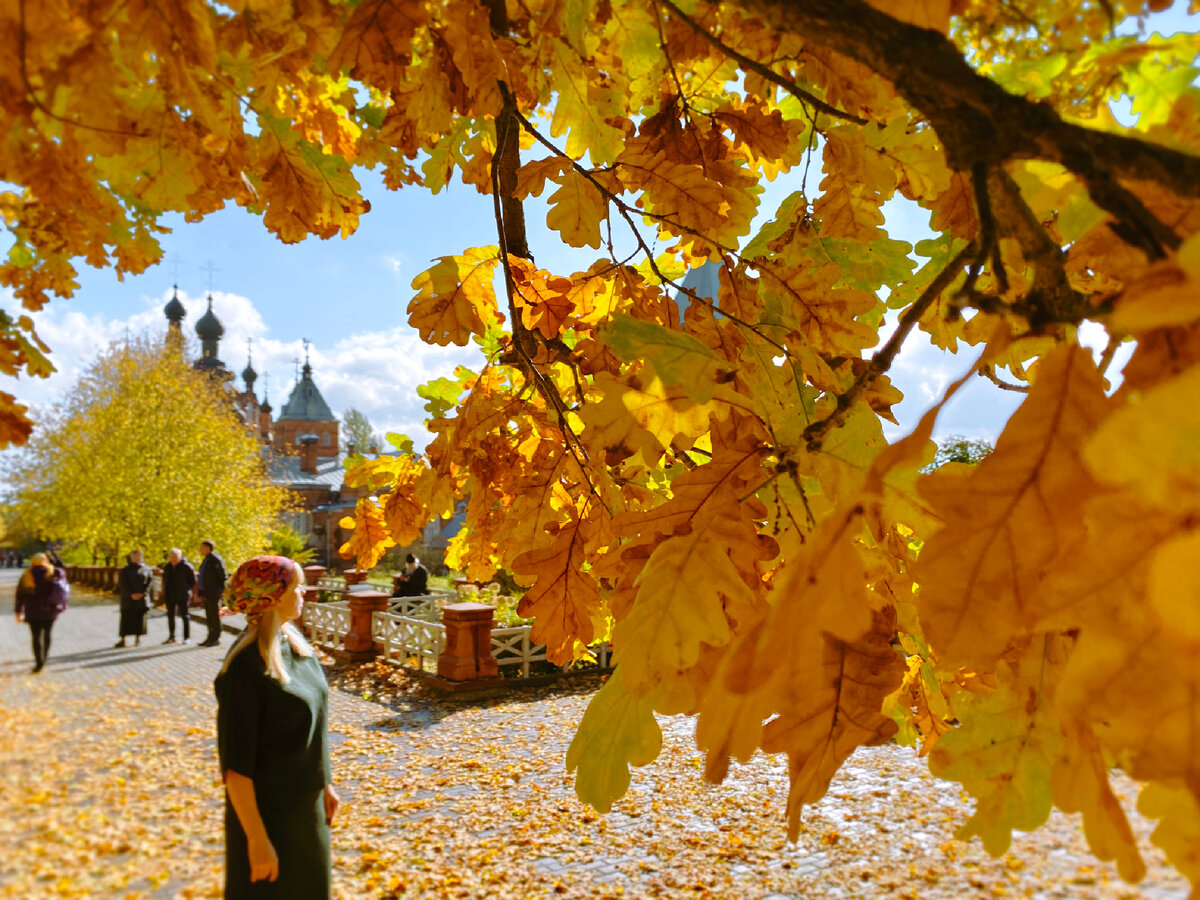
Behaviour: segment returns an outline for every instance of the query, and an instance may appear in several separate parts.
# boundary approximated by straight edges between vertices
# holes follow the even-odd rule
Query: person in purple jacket
[[[65,570],[53,566],[45,553],[37,553],[31,559],[29,568],[22,574],[17,586],[15,606],[17,622],[27,621],[31,630],[35,664],[32,670],[35,674],[43,670],[50,648],[52,627],[58,616],[68,605],[69,591]]]

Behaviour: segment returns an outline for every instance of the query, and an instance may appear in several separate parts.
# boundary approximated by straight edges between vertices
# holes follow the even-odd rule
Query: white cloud
[[[383,265],[398,277],[404,265],[404,254],[400,252],[385,253],[381,258]]]
[[[415,392],[419,385],[436,378],[451,375],[458,365],[478,368],[483,361],[478,349],[427,345],[406,325],[385,330],[360,332],[327,345],[316,335],[307,351],[316,383],[335,415],[341,417],[351,406],[363,411],[378,430],[406,433],[421,448],[430,437],[424,428],[424,402]],[[163,335],[167,324],[161,310],[172,294],[169,290],[160,297],[143,297],[142,310],[124,319],[78,313],[58,302],[33,315],[39,335],[52,349],[51,359],[59,371],[48,379],[0,378],[0,389],[15,394],[20,402],[36,407],[56,403],[101,350],[124,335]],[[219,345],[219,357],[237,375],[239,385],[247,357],[247,338],[252,338],[253,365],[259,376],[256,388],[260,399],[266,387],[277,415],[295,383],[297,370],[306,355],[302,339],[284,341],[271,336],[271,323],[266,322],[249,298],[235,294],[213,291],[213,309],[225,330]],[[187,311],[183,332],[195,343],[194,324],[207,308],[207,296],[190,296],[181,291],[178,296]],[[13,305],[9,294],[4,305]],[[279,323],[291,328],[296,323]]]

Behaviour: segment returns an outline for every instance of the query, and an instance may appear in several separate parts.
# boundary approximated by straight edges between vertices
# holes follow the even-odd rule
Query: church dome
[[[212,297],[209,295],[207,312],[196,322],[195,331],[202,340],[219,340],[225,331],[223,326],[212,310]]]
[[[249,389],[254,383],[257,377],[257,372],[252,368],[252,363],[248,361],[247,365],[241,374],[244,381]]]
[[[169,322],[176,325],[182,322],[186,315],[186,310],[178,297],[176,288],[171,299],[164,307],[164,313]]]

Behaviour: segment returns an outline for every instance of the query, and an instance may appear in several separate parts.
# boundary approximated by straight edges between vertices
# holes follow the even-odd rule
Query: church
[[[304,364],[277,418],[266,394],[259,400],[256,391],[257,374],[250,358],[241,374],[242,389],[238,390],[236,377],[221,361],[218,348],[225,329],[214,312],[211,294],[206,311],[193,326],[202,348],[193,366],[219,380],[225,387],[239,416],[260,442],[270,479],[293,494],[298,508],[284,516],[287,524],[306,537],[321,563],[333,569],[350,566],[336,553],[350,534],[338,524],[343,516],[352,515],[362,490],[346,486],[344,461],[352,455],[377,456],[380,449],[374,446],[362,448],[341,441],[339,423],[316,384],[306,350]],[[414,552],[432,569],[441,568],[447,542],[462,526],[461,512],[448,521],[429,523],[418,546],[397,549],[394,553]],[[163,310],[168,322],[168,340],[183,343],[183,321],[187,314],[175,291]]]

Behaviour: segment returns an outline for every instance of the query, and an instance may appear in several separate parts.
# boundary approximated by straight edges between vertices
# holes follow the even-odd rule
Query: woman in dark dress
[[[297,563],[282,557],[266,556],[253,558],[240,566],[229,586],[229,607],[247,616],[247,627],[230,651],[215,684],[218,701],[218,750],[226,791],[226,900],[245,898],[277,898],[289,900],[327,900],[331,895],[330,825],[339,800],[330,777],[327,717],[328,686],[311,648],[291,622],[299,617],[303,606],[303,571]]]
[[[114,647],[121,648],[126,647],[125,640],[126,636],[131,635],[135,636],[135,645],[140,645],[140,636],[147,634],[146,619],[149,606],[147,599],[153,575],[152,570],[143,564],[141,550],[133,550],[128,557],[128,563],[119,574],[120,608],[119,639]]]

